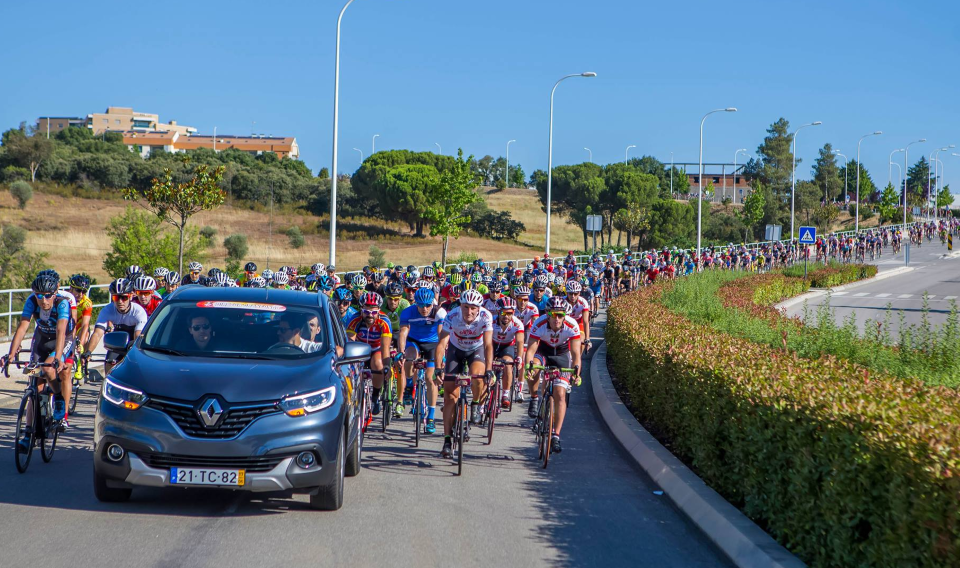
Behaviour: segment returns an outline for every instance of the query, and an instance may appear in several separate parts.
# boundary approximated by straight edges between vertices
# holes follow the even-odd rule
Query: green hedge
[[[610,308],[606,334],[612,368],[629,391],[636,413],[670,440],[672,447],[707,482],[811,566],[927,567],[960,565],[960,396],[955,390],[884,376],[831,356],[808,360],[784,349],[756,343],[696,324],[656,301],[670,282],[618,298]]]

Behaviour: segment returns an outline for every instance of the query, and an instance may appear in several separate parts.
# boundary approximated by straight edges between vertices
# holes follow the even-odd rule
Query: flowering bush
[[[661,296],[674,285],[669,282],[618,298],[610,308],[606,334],[612,368],[629,391],[635,412],[662,432],[705,481],[768,530],[777,539],[812,566],[960,566],[960,395],[956,390],[890,377],[834,356],[804,358],[784,347],[759,343],[695,322],[665,306]]]

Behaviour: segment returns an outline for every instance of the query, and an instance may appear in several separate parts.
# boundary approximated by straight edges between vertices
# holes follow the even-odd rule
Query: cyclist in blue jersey
[[[407,377],[413,376],[412,362],[420,356],[427,361],[425,373],[427,389],[426,397],[428,405],[426,431],[431,434],[435,432],[435,412],[439,385],[434,381],[435,369],[435,352],[446,311],[436,304],[436,294],[431,287],[418,288],[414,296],[415,304],[403,310],[400,315],[400,330],[398,340],[398,353],[405,358],[405,373]]]
[[[73,348],[73,332],[74,324],[71,304],[67,297],[58,293],[59,285],[59,277],[56,273],[44,271],[40,273],[31,285],[33,293],[26,301],[21,315],[21,319],[13,338],[8,355],[3,362],[4,367],[17,358],[21,344],[32,320],[36,320],[36,327],[32,344],[31,361],[53,364],[54,367],[42,367],[42,380],[38,387],[42,389],[44,383],[49,383],[54,392],[54,420],[65,420],[72,386],[70,375],[73,371],[64,363],[71,356]],[[27,407],[27,424],[33,424],[32,405]],[[29,438],[19,440],[21,445],[29,442]]]
[[[352,305],[353,301],[353,292],[347,287],[343,286],[335,289],[333,295],[333,300],[336,304],[344,326],[347,326],[355,317],[359,315],[359,310]]]

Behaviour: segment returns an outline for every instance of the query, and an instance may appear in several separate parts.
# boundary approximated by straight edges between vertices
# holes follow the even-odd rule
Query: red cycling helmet
[[[382,298],[378,293],[374,292],[367,292],[362,294],[359,301],[361,308],[380,308],[383,302]]]

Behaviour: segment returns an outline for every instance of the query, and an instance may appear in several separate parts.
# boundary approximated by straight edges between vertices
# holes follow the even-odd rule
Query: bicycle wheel
[[[415,383],[416,392],[414,399],[413,419],[415,430],[415,447],[418,447],[421,435],[421,431],[424,426],[424,392],[425,387],[422,380],[422,370]]]
[[[16,435],[14,440],[15,462],[18,473],[24,473],[29,465],[35,440],[35,432],[33,427],[26,424],[26,407],[32,396],[29,392],[24,394],[21,402],[17,420]],[[19,441],[25,436],[27,436],[28,446],[26,450],[22,450]]]
[[[72,378],[72,390],[70,402],[69,407],[69,414],[72,415],[75,413],[75,409],[77,404],[78,394],[81,384],[76,378]]]
[[[460,400],[457,406],[458,417],[457,428],[458,445],[457,454],[457,464],[458,468],[457,473],[458,476],[462,475],[462,469],[464,453],[464,449],[466,438],[466,431],[469,426],[469,419],[466,415],[467,411],[467,406],[465,401]]]
[[[491,390],[488,402],[487,431],[487,445],[492,444],[493,435],[496,417],[499,410],[501,394],[501,388],[499,380]]]
[[[546,402],[545,406],[544,419],[542,427],[543,431],[542,438],[542,467],[546,469],[550,460],[552,438],[553,412],[552,396]]]
[[[56,446],[60,430],[58,421],[48,418],[43,429],[43,436],[39,439],[42,459],[45,463],[49,463],[52,459]]]

